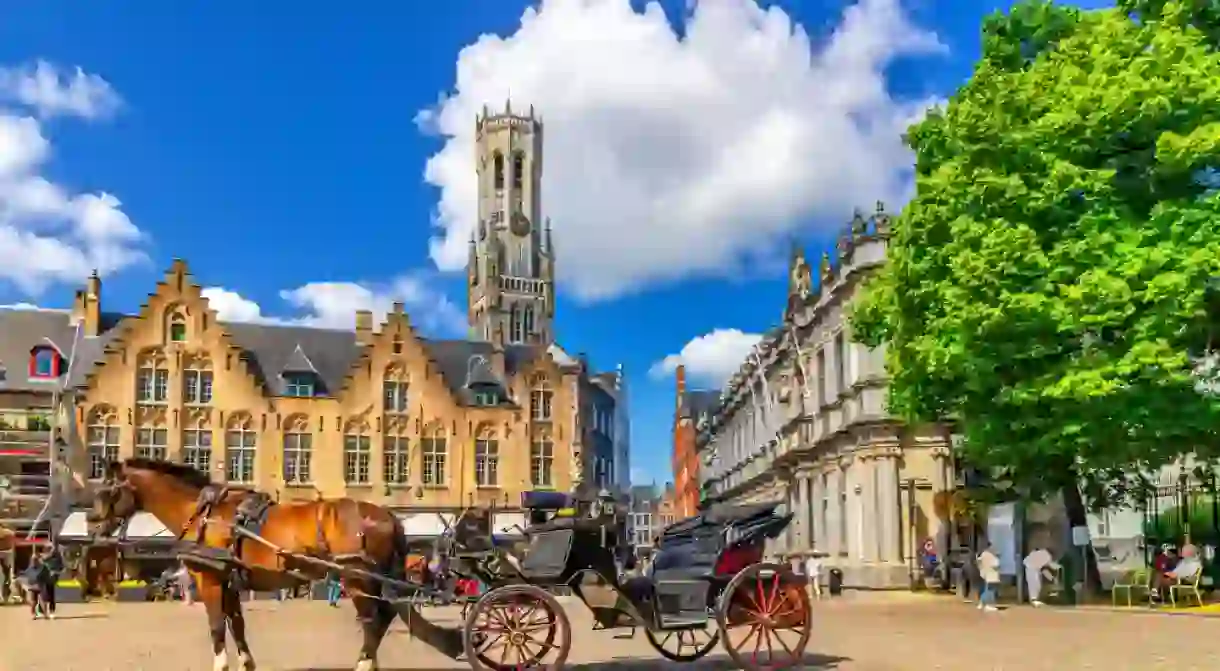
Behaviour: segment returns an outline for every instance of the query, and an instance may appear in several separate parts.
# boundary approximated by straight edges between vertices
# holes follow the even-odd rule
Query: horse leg
[[[225,585],[223,593],[223,602],[225,614],[230,632],[234,640],[238,656],[238,663],[241,671],[255,671],[256,665],[248,644],[246,636],[244,616],[238,589],[231,582]]]
[[[358,661],[354,671],[377,671],[377,654],[381,643],[396,615],[386,602],[368,595],[379,592],[379,585],[363,582],[352,590],[352,600],[360,618],[363,632],[363,641]]]
[[[226,646],[226,626],[227,622],[224,593],[226,588],[220,577],[212,573],[193,572],[201,601],[203,602],[207,614],[214,654],[213,671],[228,671],[228,660]]]

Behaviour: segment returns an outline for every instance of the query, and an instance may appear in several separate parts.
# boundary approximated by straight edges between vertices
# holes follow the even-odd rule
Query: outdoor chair
[[[1151,574],[1147,568],[1139,568],[1124,573],[1113,585],[1111,590],[1113,606],[1117,606],[1120,593],[1125,593],[1128,607],[1132,607],[1134,599],[1139,593],[1151,603]]]
[[[1172,607],[1176,608],[1178,604],[1177,594],[1182,593],[1185,595],[1185,605],[1190,605],[1192,599],[1197,603],[1199,607],[1203,607],[1203,598],[1199,588],[1202,577],[1203,571],[1199,569],[1193,576],[1185,578],[1179,578],[1177,582],[1169,586],[1169,593]]]

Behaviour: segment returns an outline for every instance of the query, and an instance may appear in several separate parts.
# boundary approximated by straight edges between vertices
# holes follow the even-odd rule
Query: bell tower
[[[472,339],[504,344],[549,344],[553,342],[554,288],[554,260],[549,220],[543,222],[541,202],[543,127],[531,106],[526,116],[514,114],[509,102],[502,113],[491,113],[486,106],[476,119],[476,169],[478,177],[478,220],[470,241],[468,268],[468,317]]]

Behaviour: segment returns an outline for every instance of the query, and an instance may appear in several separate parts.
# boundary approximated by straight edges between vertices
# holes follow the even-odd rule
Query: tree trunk
[[[1070,528],[1087,527],[1087,512],[1076,479],[1072,478],[1062,491],[1066,514]],[[1084,566],[1083,565],[1086,589],[1095,594],[1100,593],[1102,586],[1095,554],[1092,550],[1090,538],[1090,547],[1086,548]],[[1079,554],[1082,549],[1073,547],[1072,551]]]

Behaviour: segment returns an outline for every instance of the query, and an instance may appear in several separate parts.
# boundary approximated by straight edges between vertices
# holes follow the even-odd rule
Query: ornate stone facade
[[[835,260],[823,255],[816,283],[803,251],[793,250],[788,303],[782,324],[770,330],[723,391],[717,413],[699,426],[698,448],[704,465],[703,492],[705,500],[738,502],[781,500],[795,517],[786,535],[776,540],[772,549],[779,556],[816,550],[828,554],[826,564],[843,569],[846,585],[878,588],[908,586],[916,550],[925,538],[936,538],[940,525],[934,506],[934,494],[951,486],[947,446],[941,429],[906,427],[887,414],[884,347],[871,349],[852,341],[847,311],[865,276],[885,262],[890,217],[879,203],[876,214],[867,219],[858,213],[839,239]]]

